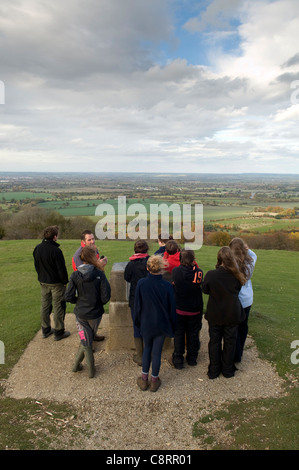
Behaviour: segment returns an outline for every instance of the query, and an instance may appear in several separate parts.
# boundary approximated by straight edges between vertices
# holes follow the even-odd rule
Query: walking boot
[[[159,377],[158,377],[154,379],[153,380],[153,376],[152,379],[150,383],[150,388],[148,389],[152,392],[156,392],[160,386],[161,385],[161,381]]]
[[[56,329],[54,332],[54,339],[55,341],[59,341],[70,336],[70,332],[68,331],[63,331],[62,334],[59,330],[59,333]]]
[[[91,346],[88,346],[84,347],[85,358],[88,368],[89,374],[89,378],[93,378],[95,374],[94,356],[93,353],[92,348]]]
[[[75,372],[82,370],[83,366],[82,367],[82,362],[84,358],[84,347],[80,344],[76,355],[74,365],[73,363],[72,371]]]
[[[138,377],[137,382],[138,385],[140,389],[144,391],[148,389],[149,385],[148,379],[146,379],[146,380],[141,377]]]
[[[54,329],[49,327],[50,328],[42,328],[42,334],[43,338],[47,338],[54,333]]]
[[[136,354],[133,355],[133,361],[139,365],[141,366],[142,364],[143,346],[143,339],[140,337],[136,338],[134,338],[134,341],[136,350]]]

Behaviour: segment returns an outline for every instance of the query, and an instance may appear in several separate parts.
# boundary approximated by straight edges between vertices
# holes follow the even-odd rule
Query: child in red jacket
[[[176,267],[180,265],[180,250],[179,246],[175,240],[170,240],[166,243],[165,248],[166,246],[163,258],[164,262],[164,269],[165,271],[163,277],[166,280],[171,281],[171,276],[172,270]]]

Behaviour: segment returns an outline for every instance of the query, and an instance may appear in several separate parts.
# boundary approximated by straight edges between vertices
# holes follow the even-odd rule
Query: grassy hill
[[[254,294],[254,302],[250,316],[250,332],[254,337],[261,354],[276,365],[278,371],[281,375],[290,374],[298,375],[298,367],[290,362],[291,351],[290,346],[292,341],[299,339],[298,311],[297,307],[299,252],[256,250],[258,258],[253,278]],[[16,361],[30,340],[39,329],[40,290],[33,264],[32,252],[39,240],[0,241],[2,264],[0,289],[1,295],[0,340],[5,343],[6,355],[6,364],[0,366],[0,378],[5,376]],[[108,279],[113,263],[121,261],[126,261],[133,252],[134,243],[130,241],[107,241],[97,241],[100,252],[108,257],[106,272]],[[209,270],[214,268],[216,261],[217,247],[204,246],[195,253],[198,263],[205,273]],[[73,254],[79,245],[78,240],[61,240],[60,245],[64,254],[69,274],[72,272],[71,259]],[[153,243],[149,250],[151,255],[157,248],[157,244]],[[67,311],[71,311],[72,307],[69,303]]]
[[[286,379],[286,385],[289,389],[289,395],[285,398],[277,400],[273,399],[269,405],[272,413],[267,415],[267,429],[261,429],[267,436],[269,449],[295,449],[298,426],[296,422],[296,413],[298,409],[298,378],[299,364],[292,364],[291,355],[294,351],[291,347],[292,342],[299,339],[298,306],[298,280],[299,252],[256,250],[257,262],[253,278],[254,294],[254,301],[249,320],[249,332],[254,338],[261,356],[273,363],[278,373]],[[5,364],[0,364],[0,380],[7,377],[29,342],[40,328],[39,310],[40,306],[40,291],[36,273],[34,269],[32,253],[39,240],[2,241],[0,243],[2,266],[0,283],[1,301],[0,324],[0,340],[5,344]],[[109,257],[106,272],[108,279],[113,263],[127,260],[133,252],[134,243],[130,241],[98,241],[97,245],[101,253]],[[247,405],[231,408],[231,414],[240,426],[239,444],[241,449],[245,441],[251,438],[252,426],[265,426],[247,419],[243,424],[241,412],[245,414]],[[196,252],[196,260],[205,273],[214,268],[218,247],[204,246]],[[65,257],[69,274],[72,272],[71,257],[79,245],[78,240],[61,240],[60,245]],[[5,402],[12,415],[17,415],[20,404],[13,400],[3,399],[0,394],[0,404]],[[261,411],[261,420],[265,409],[262,400],[250,405]],[[265,448],[263,442],[259,438],[252,448]],[[154,242],[150,248],[150,254],[154,253],[158,246]],[[16,444],[20,448],[30,448],[30,443]],[[67,311],[71,312],[73,307],[68,303]],[[11,431],[10,426],[6,431],[8,436]],[[0,439],[0,449],[5,441]],[[208,299],[204,296],[205,305]],[[29,406],[27,402],[21,406]],[[290,441],[290,431],[293,437]],[[0,421],[0,427],[4,424]]]

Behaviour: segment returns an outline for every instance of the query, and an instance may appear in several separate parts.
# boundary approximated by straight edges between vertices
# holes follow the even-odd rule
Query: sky
[[[212,173],[299,173],[299,27],[298,0],[95,0],[54,2],[49,0],[0,0],[0,171],[109,172]]]

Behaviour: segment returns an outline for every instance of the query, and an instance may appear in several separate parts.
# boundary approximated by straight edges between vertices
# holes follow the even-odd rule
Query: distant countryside
[[[205,245],[222,246],[228,244],[232,236],[240,236],[248,241],[252,248],[288,250],[299,250],[299,175],[245,174],[236,175],[198,174],[97,173],[18,173],[0,172],[0,239],[33,239],[42,237],[43,228],[47,225],[60,225],[60,238],[69,239],[76,239],[84,229],[89,228],[93,231],[100,217],[95,215],[98,204],[108,203],[114,207],[117,216],[118,196],[125,196],[127,206],[138,203],[149,209],[151,205],[164,203],[168,205],[203,204],[203,241]],[[127,223],[138,215],[127,217]],[[169,233],[172,229],[171,211]]]

